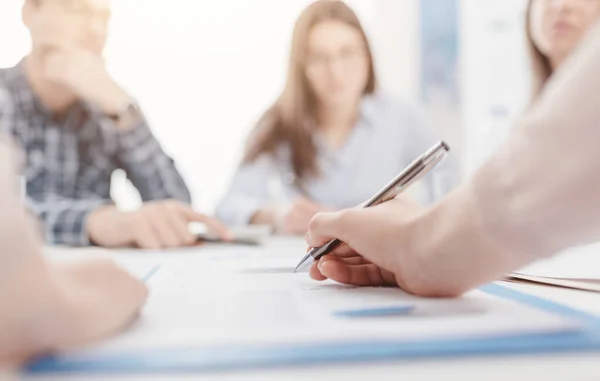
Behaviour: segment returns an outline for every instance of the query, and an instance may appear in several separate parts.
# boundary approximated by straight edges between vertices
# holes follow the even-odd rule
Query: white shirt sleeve
[[[269,182],[276,176],[275,163],[271,156],[263,155],[251,163],[244,163],[239,167],[234,176],[229,189],[217,208],[216,215],[219,219],[231,226],[241,226],[249,224],[252,217],[263,208],[267,206],[273,201],[272,196],[269,191]]]

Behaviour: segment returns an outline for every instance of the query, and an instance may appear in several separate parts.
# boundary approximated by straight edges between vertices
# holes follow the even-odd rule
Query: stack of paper
[[[551,258],[539,261],[508,276],[507,280],[511,281],[554,286],[590,291],[600,292],[600,243],[578,247],[559,254]]]

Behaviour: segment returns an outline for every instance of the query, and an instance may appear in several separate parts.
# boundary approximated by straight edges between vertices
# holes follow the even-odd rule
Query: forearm
[[[14,158],[11,152],[11,148],[0,141],[0,211],[0,296],[0,306],[3,306],[0,315],[0,365],[21,361],[44,346],[44,342],[51,341],[48,331],[38,332],[35,319],[40,319],[39,309],[52,303],[54,299],[51,289],[47,285],[48,275],[45,271],[45,264],[41,257],[41,243],[31,227],[24,210],[24,206],[18,195]]]
[[[41,256],[35,256],[23,262],[16,273],[4,279],[3,284],[13,290],[0,295],[0,301],[3,305],[11,307],[0,314],[0,364],[5,363],[17,364],[22,363],[34,356],[46,353],[58,348],[62,342],[69,342],[73,340],[73,327],[76,326],[72,307],[68,305],[66,300],[57,287],[46,263]]]
[[[475,194],[487,230],[494,235],[496,240],[511,245],[513,250],[539,257],[550,255],[569,247],[600,239],[600,151],[597,146],[600,141],[600,100],[597,96],[597,91],[600,87],[600,28],[596,26],[588,39],[574,55],[555,73],[538,102],[527,114],[516,123],[510,139],[476,174],[472,180]]]
[[[459,189],[428,211],[422,219],[415,224],[415,250],[424,254],[423,272],[436,287],[447,287],[465,290],[484,282],[496,279],[502,275],[538,258],[550,255],[572,246],[583,244],[600,238],[600,151],[597,146],[600,139],[600,100],[595,94],[600,84],[600,31],[597,27],[591,37],[580,51],[556,73],[539,102],[522,118],[517,122],[507,143]]]
[[[410,239],[408,252],[419,253],[419,259],[413,279],[413,292],[424,295],[451,296],[459,295],[481,284],[495,280],[533,260],[534,255],[514,251],[504,242],[497,241],[484,221],[471,184],[465,184],[454,191],[441,202],[429,209],[410,226],[408,235]]]
[[[229,193],[216,209],[216,217],[226,224],[230,226],[261,225],[267,225],[277,229],[280,222],[279,212],[277,205],[271,204],[268,201],[258,197],[253,197],[242,193],[238,191],[234,191]]]
[[[242,164],[237,170],[233,178],[229,189],[217,208],[216,212],[216,216],[230,226],[240,226],[250,224],[264,224],[273,226],[277,223],[276,218],[276,206],[272,201],[268,188],[270,179],[274,177],[274,163],[271,157],[267,156],[263,156],[250,163]]]
[[[278,225],[277,211],[274,206],[266,206],[261,209],[255,212],[250,219],[249,223],[253,225],[267,225],[277,229]]]
[[[67,306],[56,286],[48,265],[41,256],[41,242],[24,210],[23,204],[7,185],[12,183],[12,181],[0,181],[0,201],[2,213],[0,213],[0,305],[5,307],[0,314],[0,364],[9,363],[13,364],[24,361],[32,356],[52,349],[54,345],[62,340],[68,340],[68,328],[73,325]],[[4,180],[6,172],[0,169],[0,177]]]
[[[137,228],[129,222],[128,216],[132,213],[119,211],[114,205],[108,205],[97,209],[89,216],[86,226],[86,230],[90,243],[107,248],[113,248],[128,247],[134,244],[132,229]]]
[[[41,240],[32,227],[19,194],[14,169],[14,161],[6,147],[0,147],[0,233],[0,307],[0,361],[0,368],[5,365],[17,365],[32,357],[101,336],[113,331],[125,322],[119,313],[130,311],[119,307],[133,292],[143,293],[142,287],[124,283],[122,279],[102,278],[102,273],[85,272],[70,265],[50,265],[41,256]],[[89,268],[102,270],[107,268],[92,264]],[[139,308],[139,304],[131,303],[131,309]],[[85,308],[88,313],[80,313]],[[105,293],[106,297],[98,298]]]
[[[118,158],[123,168],[134,185],[140,193],[143,200],[148,201],[174,199],[190,205],[192,201],[189,189],[171,157],[166,154],[157,140],[152,133],[145,120],[142,119],[136,126],[119,132],[114,125],[105,127],[117,135],[117,140],[119,145]]]
[[[91,244],[87,230],[87,226],[89,218],[95,211],[101,208],[112,204],[112,201],[100,199],[79,200],[58,198],[60,199],[38,200],[34,198],[30,198],[28,204],[41,221],[43,226],[43,234],[46,242],[50,244],[55,244],[73,246],[87,246]]]
[[[109,335],[126,326],[145,299],[146,293],[144,286],[129,278],[111,262],[102,260],[52,264],[44,261],[41,256],[36,256],[23,263],[16,273],[4,279],[10,290],[19,290],[19,292],[0,292],[0,303],[12,307],[0,315],[0,364],[19,365],[37,356],[72,348]]]

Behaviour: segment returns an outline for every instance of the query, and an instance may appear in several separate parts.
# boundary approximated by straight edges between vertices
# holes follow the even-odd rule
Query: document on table
[[[160,261],[155,259],[133,258],[130,256],[122,256],[116,259],[114,255],[111,255],[112,251],[97,248],[81,249],[76,250],[72,249],[56,247],[44,247],[44,256],[49,260],[53,262],[73,262],[94,259],[101,259],[114,260],[118,266],[132,275],[146,282],[150,280],[160,269]]]
[[[342,285],[329,281],[320,283],[310,279],[306,273],[292,274],[292,270],[303,251],[298,251],[293,256],[281,246],[269,245],[263,249],[238,247],[232,248],[216,247],[202,248],[195,260],[186,255],[185,260],[172,259],[163,261],[160,269],[148,283],[151,289],[149,300],[139,320],[125,334],[79,352],[76,356],[137,352],[141,350],[232,345],[248,346],[269,344],[322,343],[389,341],[395,342],[459,338],[494,337],[527,333],[547,333],[572,331],[580,328],[578,323],[510,300],[475,291],[459,299],[425,299],[411,296],[396,288],[360,288]],[[373,315],[372,311],[384,311],[381,315]]]
[[[588,245],[568,250],[550,258],[538,261],[510,275],[507,280],[511,281],[554,286],[583,290],[600,292],[600,243]]]
[[[546,285],[574,289],[578,290],[600,292],[600,279],[573,278],[549,277],[535,276],[517,273],[513,273],[505,280],[517,283],[528,283],[536,285]]]

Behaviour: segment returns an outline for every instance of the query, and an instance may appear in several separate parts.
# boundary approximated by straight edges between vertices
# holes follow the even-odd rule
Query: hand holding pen
[[[391,200],[397,196],[420,179],[430,171],[446,157],[449,151],[449,146],[443,142],[439,142],[428,150],[413,162],[378,192],[363,204],[361,208],[369,208]],[[322,245],[313,247],[300,262],[296,267],[294,272],[300,271],[308,268],[314,261],[318,261],[321,257],[332,252],[343,244],[343,240],[337,239],[332,239]]]
[[[328,254],[321,256],[311,267],[309,273],[312,278],[319,281],[330,279],[343,284],[377,287],[396,286],[410,292],[416,293],[420,290],[415,284],[419,274],[418,268],[420,261],[411,254],[411,250],[407,246],[410,241],[411,222],[422,215],[426,208],[406,197],[400,197],[375,207],[364,209],[353,209],[332,213],[320,214],[313,219],[307,238],[308,244],[312,247],[319,247],[333,239],[338,239],[345,243]]]

